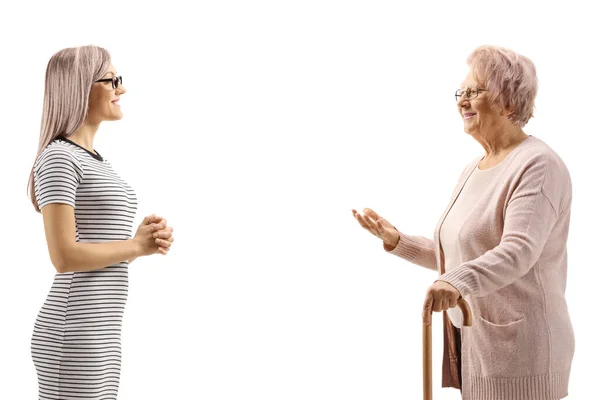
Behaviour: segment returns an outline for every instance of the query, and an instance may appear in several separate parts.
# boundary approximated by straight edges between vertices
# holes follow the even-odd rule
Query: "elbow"
[[[64,273],[69,272],[68,264],[65,261],[61,260],[52,260],[52,263],[58,273]]]
[[[55,252],[50,254],[51,261],[57,272],[58,273],[65,273],[71,271],[70,264],[66,251]]]

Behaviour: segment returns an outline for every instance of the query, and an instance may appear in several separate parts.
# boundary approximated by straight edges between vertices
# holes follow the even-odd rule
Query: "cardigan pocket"
[[[526,318],[522,315],[520,316],[516,319],[507,323],[495,323],[486,319],[483,316],[479,315],[479,319],[485,324],[492,327],[497,327],[502,328],[511,326],[520,323]]]
[[[479,354],[481,365],[481,371],[483,376],[505,377],[520,376],[527,373],[527,367],[530,363],[521,355],[526,353],[524,346],[527,340],[525,317],[521,316],[517,319],[505,324],[498,324],[487,320],[479,315],[479,326],[473,337],[474,343],[480,350]]]

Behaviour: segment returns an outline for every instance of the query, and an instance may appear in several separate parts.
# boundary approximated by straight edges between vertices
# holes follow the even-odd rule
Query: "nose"
[[[470,102],[469,101],[464,94],[462,96],[458,98],[457,105],[459,109],[467,108],[470,106]]]
[[[121,83],[116,90],[116,94],[119,95],[123,94],[127,92],[125,87],[124,87]]]

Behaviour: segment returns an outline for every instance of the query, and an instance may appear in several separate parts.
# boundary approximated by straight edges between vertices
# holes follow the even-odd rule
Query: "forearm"
[[[474,297],[485,296],[510,284],[526,274],[536,263],[547,244],[546,241],[557,219],[552,205],[543,194],[524,196],[514,202],[513,209],[508,211],[501,242],[495,247],[477,258],[465,262],[441,276],[439,280],[445,281],[456,287],[463,296],[469,295]]]
[[[397,244],[395,247],[389,246],[384,244],[384,249],[388,252],[415,264],[431,270],[437,271],[437,264],[433,240],[431,239],[419,236],[410,236],[399,232],[399,239]]]
[[[135,261],[138,257],[133,257],[129,259],[128,262],[129,265]]]
[[[57,266],[57,270],[62,273],[69,272],[80,272],[100,269],[104,267],[137,258],[140,254],[138,247],[132,238],[128,240],[107,242],[101,243],[88,243],[76,242],[63,252],[63,256]]]

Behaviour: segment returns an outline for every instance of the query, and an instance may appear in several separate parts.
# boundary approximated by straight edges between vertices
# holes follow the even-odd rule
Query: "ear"
[[[501,110],[500,113],[501,116],[509,117],[515,113],[515,108],[513,107],[506,107]]]

